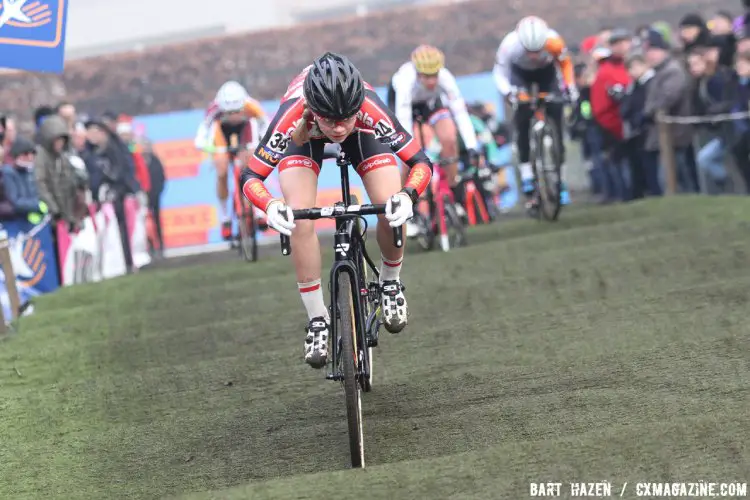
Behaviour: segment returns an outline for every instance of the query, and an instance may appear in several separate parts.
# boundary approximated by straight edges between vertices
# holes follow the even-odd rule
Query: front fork
[[[339,293],[344,292],[337,287],[339,273],[349,273],[352,301],[351,306],[354,310],[354,333],[358,352],[354,353],[358,371],[360,377],[369,378],[369,358],[362,353],[369,347],[375,347],[377,343],[377,328],[380,322],[374,311],[366,318],[364,318],[363,300],[370,300],[375,285],[379,299],[379,288],[377,283],[371,283],[364,287],[360,279],[360,274],[352,257],[352,243],[349,229],[346,223],[340,223],[334,236],[335,261],[331,271],[329,283],[330,298],[331,324],[331,368],[326,378],[330,380],[343,380],[343,374],[339,368],[340,356],[349,354],[342,352],[340,334],[337,320],[341,319],[341,314],[349,314],[339,310],[338,303]]]

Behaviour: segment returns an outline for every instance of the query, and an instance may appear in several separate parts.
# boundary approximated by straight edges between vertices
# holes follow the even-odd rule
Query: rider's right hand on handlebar
[[[268,225],[283,235],[290,236],[292,230],[297,226],[294,222],[294,215],[291,208],[286,205],[282,200],[274,199],[268,204],[266,212]]]
[[[385,211],[385,216],[391,227],[399,227],[406,223],[406,221],[413,216],[413,205],[412,200],[406,192],[401,191],[389,198],[386,204]]]

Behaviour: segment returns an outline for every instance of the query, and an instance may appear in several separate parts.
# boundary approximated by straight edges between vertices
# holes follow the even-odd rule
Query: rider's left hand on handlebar
[[[385,210],[385,216],[391,227],[399,227],[406,223],[406,221],[413,216],[413,204],[409,195],[404,192],[398,192],[387,200]]]
[[[294,216],[291,208],[286,205],[283,201],[277,199],[272,201],[268,204],[266,212],[268,225],[283,235],[290,236],[292,230],[297,226],[294,222]]]

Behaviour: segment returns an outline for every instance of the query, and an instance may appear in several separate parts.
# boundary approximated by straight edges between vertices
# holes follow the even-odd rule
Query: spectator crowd
[[[696,13],[685,14],[679,22],[675,35],[663,24],[643,26],[632,31],[624,28],[607,28],[582,42],[576,74],[582,97],[573,112],[572,136],[581,142],[590,173],[592,187],[604,203],[662,195],[665,185],[665,164],[670,161],[676,174],[678,191],[688,193],[750,193],[750,119],[747,113],[750,94],[750,0],[742,0],[743,12],[738,16],[726,11],[716,11],[707,19]],[[668,124],[660,127],[660,120]]]
[[[656,8],[652,2],[613,0],[595,8],[573,1],[526,0],[521,4],[495,0],[472,0],[459,2],[402,7],[362,16],[226,36],[66,62],[64,75],[19,73],[0,75],[0,103],[26,122],[30,110],[51,101],[68,100],[86,112],[99,115],[110,109],[131,115],[154,114],[187,109],[201,109],[209,102],[221,84],[230,79],[239,80],[257,99],[279,99],[292,78],[315,57],[332,48],[348,56],[363,72],[365,78],[374,85],[385,85],[397,68],[407,60],[414,47],[426,42],[439,47],[446,53],[448,67],[458,76],[491,71],[499,43],[521,17],[530,14],[541,15],[569,41],[581,40],[601,24],[615,22],[632,27],[659,18],[674,24],[685,11],[736,7],[738,0],[662,0]]]
[[[129,116],[105,113],[99,118],[79,116],[73,103],[63,102],[54,107],[40,106],[34,112],[35,131],[27,137],[18,133],[15,120],[8,116],[0,117],[0,156],[4,159],[0,172],[0,222],[19,220],[39,224],[47,214],[58,228],[60,221],[70,235],[82,230],[84,218],[91,216],[90,209],[98,210],[102,203],[112,203],[120,233],[124,260],[128,272],[135,272],[125,212],[125,201],[127,196],[135,196],[141,206],[149,207],[155,228],[152,249],[156,256],[162,255],[163,243],[159,206],[159,199],[165,184],[164,169],[159,159],[153,152],[148,139],[134,136],[132,120]]]

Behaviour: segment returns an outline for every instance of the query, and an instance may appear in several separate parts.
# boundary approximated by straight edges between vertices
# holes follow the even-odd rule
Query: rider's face
[[[438,79],[438,75],[433,75],[419,74],[419,80],[423,87],[430,91],[435,89],[437,87]]]
[[[243,111],[233,111],[229,112],[225,112],[223,117],[226,122],[233,124],[240,124],[246,119]]]
[[[538,61],[542,56],[542,52],[540,51],[533,52],[531,51],[527,51],[526,54],[529,60],[534,61]]]
[[[352,132],[356,123],[356,115],[343,120],[335,120],[318,116],[316,115],[315,117],[320,129],[328,138],[337,143],[343,142]]]

